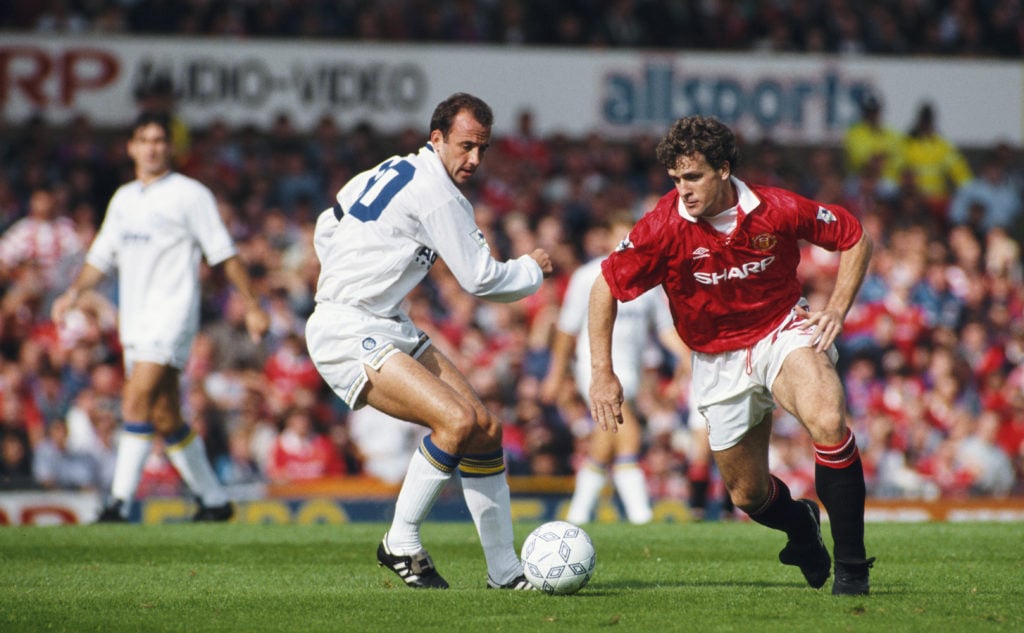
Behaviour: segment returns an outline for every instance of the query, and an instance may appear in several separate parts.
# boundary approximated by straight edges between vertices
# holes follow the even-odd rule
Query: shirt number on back
[[[389,160],[382,165],[376,174],[371,177],[365,188],[351,208],[350,215],[363,222],[377,221],[383,211],[399,191],[411,181],[416,168],[409,162],[402,160]]]

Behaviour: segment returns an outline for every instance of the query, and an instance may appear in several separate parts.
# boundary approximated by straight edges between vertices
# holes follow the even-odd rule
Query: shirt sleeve
[[[117,248],[120,231],[117,211],[118,201],[118,196],[116,193],[109,204],[103,221],[87,253],[86,262],[105,274],[109,274],[117,265]]]
[[[535,293],[543,281],[543,273],[538,264],[528,255],[504,262],[495,260],[483,234],[472,218],[472,210],[463,206],[458,199],[452,198],[438,207],[424,214],[422,221],[425,230],[440,256],[463,288],[472,294],[491,301],[507,303],[515,301]]]
[[[656,213],[652,212],[640,219],[614,252],[602,264],[602,272],[613,296],[618,300],[625,302],[633,300],[664,281],[667,251],[659,238],[661,232]]]
[[[211,266],[215,266],[235,255],[237,251],[233,241],[220,215],[214,196],[206,187],[197,183],[189,209],[190,227],[199,244],[205,259]]]
[[[792,194],[792,201],[796,207],[798,224],[797,233],[799,237],[830,251],[844,251],[853,247],[861,238],[863,231],[861,224],[850,212],[840,205],[824,204]]]

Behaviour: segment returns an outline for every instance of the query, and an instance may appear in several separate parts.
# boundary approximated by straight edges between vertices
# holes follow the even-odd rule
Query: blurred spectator
[[[931,212],[938,217],[945,219],[946,209],[953,192],[973,178],[973,172],[960,150],[938,131],[935,108],[931,103],[924,103],[919,107],[913,124],[904,140],[902,153],[904,168],[915,186],[925,197],[929,204]]]
[[[859,103],[860,119],[848,128],[844,136],[843,145],[848,173],[855,177],[869,169],[891,187],[899,181],[902,168],[902,151],[903,135],[883,123],[882,114],[883,106],[879,97],[871,93],[861,95]]]
[[[289,411],[284,417],[283,428],[272,446],[266,474],[270,481],[280,483],[303,481],[344,474],[344,465],[329,439],[315,428],[312,417],[308,411],[298,408]]]
[[[1007,230],[1015,229],[1020,221],[1022,213],[1022,196],[1024,192],[1007,172],[1005,164],[993,153],[986,158],[977,177],[971,179],[958,188],[953,196],[950,204],[949,219],[952,224],[969,226],[976,234],[982,235],[995,228]]]
[[[203,329],[214,345],[214,363],[212,369],[216,370],[237,369],[262,369],[265,362],[265,351],[259,343],[255,343],[249,335],[246,326],[246,303],[241,295],[233,290],[228,292],[222,318],[213,322]]]
[[[12,428],[5,425],[0,427],[0,490],[12,490],[31,489],[37,487],[32,470],[32,453],[27,434],[23,429]]]
[[[219,456],[214,463],[214,468],[221,483],[227,486],[235,486],[262,483],[264,479],[258,464],[252,455],[248,433],[243,429],[236,429],[228,435],[228,451]]]
[[[348,423],[352,441],[358,453],[364,473],[390,484],[399,484],[403,479],[412,454],[429,430],[392,417],[372,407],[363,407],[349,414]]]
[[[966,422],[975,426],[972,433],[959,444],[956,457],[962,468],[971,474],[970,493],[976,496],[1006,496],[1013,488],[1015,481],[1014,469],[1010,457],[997,445],[997,436],[1000,424],[998,415],[990,411],[984,411],[976,421]]]
[[[0,238],[0,263],[3,267],[3,278],[15,276],[15,269],[25,265],[32,271],[38,271],[42,285],[41,291],[46,292],[64,283],[64,277],[58,273],[67,272],[69,260],[78,265],[78,260],[83,254],[83,246],[71,220],[62,215],[54,192],[46,188],[39,188],[30,194],[27,216],[15,222]],[[23,277],[25,283],[33,283]]]
[[[44,439],[37,445],[33,454],[32,471],[36,482],[45,488],[52,489],[81,490],[99,490],[101,485],[100,466],[92,454],[68,449],[68,431],[66,423],[62,419],[50,420]]]

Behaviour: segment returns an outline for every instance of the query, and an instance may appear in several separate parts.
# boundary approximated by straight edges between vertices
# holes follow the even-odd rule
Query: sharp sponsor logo
[[[721,283],[733,280],[743,280],[753,275],[766,271],[775,259],[774,255],[761,260],[745,263],[740,266],[734,266],[715,272],[695,272],[694,277],[697,282],[706,285],[717,285]]]

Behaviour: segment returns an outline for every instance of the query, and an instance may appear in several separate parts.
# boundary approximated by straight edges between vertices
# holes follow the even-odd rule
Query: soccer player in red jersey
[[[812,438],[815,451],[815,489],[829,516],[834,543],[835,571],[832,593],[861,595],[869,593],[869,569],[875,560],[866,558],[864,539],[865,482],[859,452],[846,419],[843,387],[835,366],[835,341],[863,280],[872,249],[871,240],[851,213],[839,206],[819,203],[782,189],[744,183],[733,175],[739,160],[736,137],[726,125],[712,118],[693,116],[677,120],[657,148],[657,156],[675,185],[640,221],[605,262],[591,292],[588,318],[592,359],[591,401],[593,417],[602,428],[614,430],[622,421],[623,392],[611,361],[611,337],[618,301],[629,301],[660,284],[666,291],[678,333],[693,351],[691,395],[708,426],[710,447],[733,502],[756,522],[786,532],[789,541],[779,555],[781,563],[798,566],[811,587],[822,588],[831,573],[832,561],[821,537],[819,504],[809,499],[793,500],[785,483],[769,472],[769,441],[776,402],[800,421]],[[835,285],[826,305],[812,309],[802,297],[797,271],[800,243],[805,240],[841,254]]]

